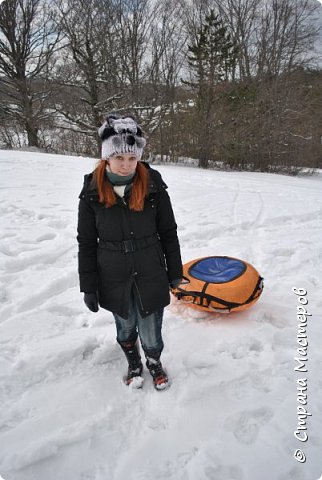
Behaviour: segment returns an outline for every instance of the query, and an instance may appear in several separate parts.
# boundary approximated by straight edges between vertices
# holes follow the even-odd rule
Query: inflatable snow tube
[[[228,313],[240,311],[247,309],[257,301],[261,294],[263,289],[263,279],[252,265],[240,259],[224,256],[210,256],[197,259],[189,262],[183,265],[183,282],[176,288],[171,290],[176,297],[184,303],[196,309],[211,312]]]

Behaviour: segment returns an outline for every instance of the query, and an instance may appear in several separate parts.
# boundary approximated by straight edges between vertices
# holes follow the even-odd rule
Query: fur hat
[[[101,157],[104,161],[113,155],[130,153],[137,156],[140,159],[142,155],[144,146],[147,144],[141,129],[132,116],[123,116],[116,114],[108,114],[102,126],[98,129],[98,133],[102,141],[102,153]]]

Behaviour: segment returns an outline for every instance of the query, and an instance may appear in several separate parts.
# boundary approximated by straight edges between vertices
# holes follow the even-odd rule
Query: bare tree
[[[256,68],[256,74],[260,76],[267,75],[275,77],[283,72],[291,71],[297,67],[310,65],[314,58],[313,51],[313,46],[318,34],[318,27],[312,23],[312,17],[318,6],[309,0],[271,0],[262,6],[259,14],[258,25],[256,31],[256,45],[257,49]]]
[[[221,16],[230,27],[239,48],[239,69],[233,77],[243,79],[256,75],[269,75],[274,76],[302,65],[309,65],[313,58],[313,45],[318,33],[318,28],[313,22],[313,16],[319,5],[307,0],[213,0]]]
[[[178,130],[176,125],[178,105],[180,101],[178,94],[178,84],[180,84],[180,77],[181,71],[185,62],[185,49],[187,38],[181,18],[181,6],[174,0],[164,0],[159,2],[152,27],[152,32],[148,54],[149,61],[146,67],[146,85],[149,85],[151,92],[150,97],[155,108],[150,110],[146,120],[147,127],[152,134],[152,138],[154,142],[154,147],[158,149],[162,159],[170,154],[173,158],[177,149],[177,134]]]
[[[129,84],[131,89],[129,102],[134,106],[139,106],[141,98],[141,87],[146,79],[146,65],[149,61],[148,56],[148,50],[151,39],[153,22],[156,16],[159,7],[150,0],[128,0],[125,2],[121,0],[117,0],[117,20],[119,28],[116,37],[118,44],[117,52],[119,59],[119,73],[123,84]]]
[[[201,27],[206,13],[212,8],[213,4],[212,0],[179,0],[179,4],[181,9],[181,17],[184,27],[186,33],[191,44],[197,41],[198,37],[199,31]]]
[[[52,91],[52,85],[49,80],[53,54],[58,45],[59,38],[53,22],[51,10],[45,0],[7,0],[0,5],[0,71],[3,76],[1,80],[4,86],[2,92],[6,100],[1,104],[0,108],[4,115],[12,119],[24,129],[27,135],[29,146],[39,146],[39,139],[38,134],[40,126],[48,119],[50,115],[46,109],[47,101]]]
[[[102,114],[109,110],[135,110],[140,113],[145,107],[142,103],[145,89],[143,87],[147,77],[147,71],[146,66],[150,59],[147,52],[152,30],[152,23],[155,17],[157,6],[153,7],[151,0],[131,0],[126,2],[111,0],[56,0],[60,14],[58,22],[65,35],[67,50],[67,57],[60,71],[62,84],[74,86],[74,97],[73,102],[64,103],[56,108],[65,117],[69,124],[66,128],[73,128],[97,139],[99,152],[99,142],[97,135],[97,127],[101,122]]]
[[[56,111],[66,120],[59,125],[65,129],[70,129],[83,134],[92,139],[98,154],[100,150],[100,144],[96,129],[101,123],[103,113],[116,107],[116,101],[122,96],[120,91],[117,91],[118,83],[117,73],[119,68],[117,62],[117,51],[114,47],[115,35],[117,30],[115,9],[111,0],[56,0],[58,14],[56,19],[58,28],[63,32],[65,44],[65,56],[58,72],[59,82],[66,87],[70,87],[69,96],[62,102],[56,104]]]
[[[249,78],[254,72],[252,67],[255,50],[255,46],[253,41],[256,27],[256,22],[259,6],[259,0],[228,0],[224,1],[220,0],[214,0],[217,9],[221,17],[227,26],[229,25],[233,40],[238,46],[238,71],[233,71],[232,79],[238,78],[242,79]]]

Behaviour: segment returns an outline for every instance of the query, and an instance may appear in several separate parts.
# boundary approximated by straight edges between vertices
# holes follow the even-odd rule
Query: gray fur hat
[[[108,114],[102,126],[98,129],[98,133],[102,141],[102,153],[101,158],[105,160],[112,156],[119,154],[131,153],[141,159],[144,147],[146,142],[141,129],[132,116],[123,116],[116,114]]]

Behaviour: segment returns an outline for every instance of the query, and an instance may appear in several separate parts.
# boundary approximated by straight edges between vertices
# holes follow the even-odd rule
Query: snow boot
[[[125,384],[134,388],[142,388],[143,384],[143,379],[141,375],[142,374],[143,366],[141,361],[141,357],[139,351],[138,344],[131,342],[119,342],[122,349],[127,359],[128,363],[128,372],[124,379]]]
[[[156,390],[163,390],[169,387],[169,380],[167,375],[162,366],[160,359],[160,354],[158,355],[146,355],[146,365],[153,379],[153,383]]]

